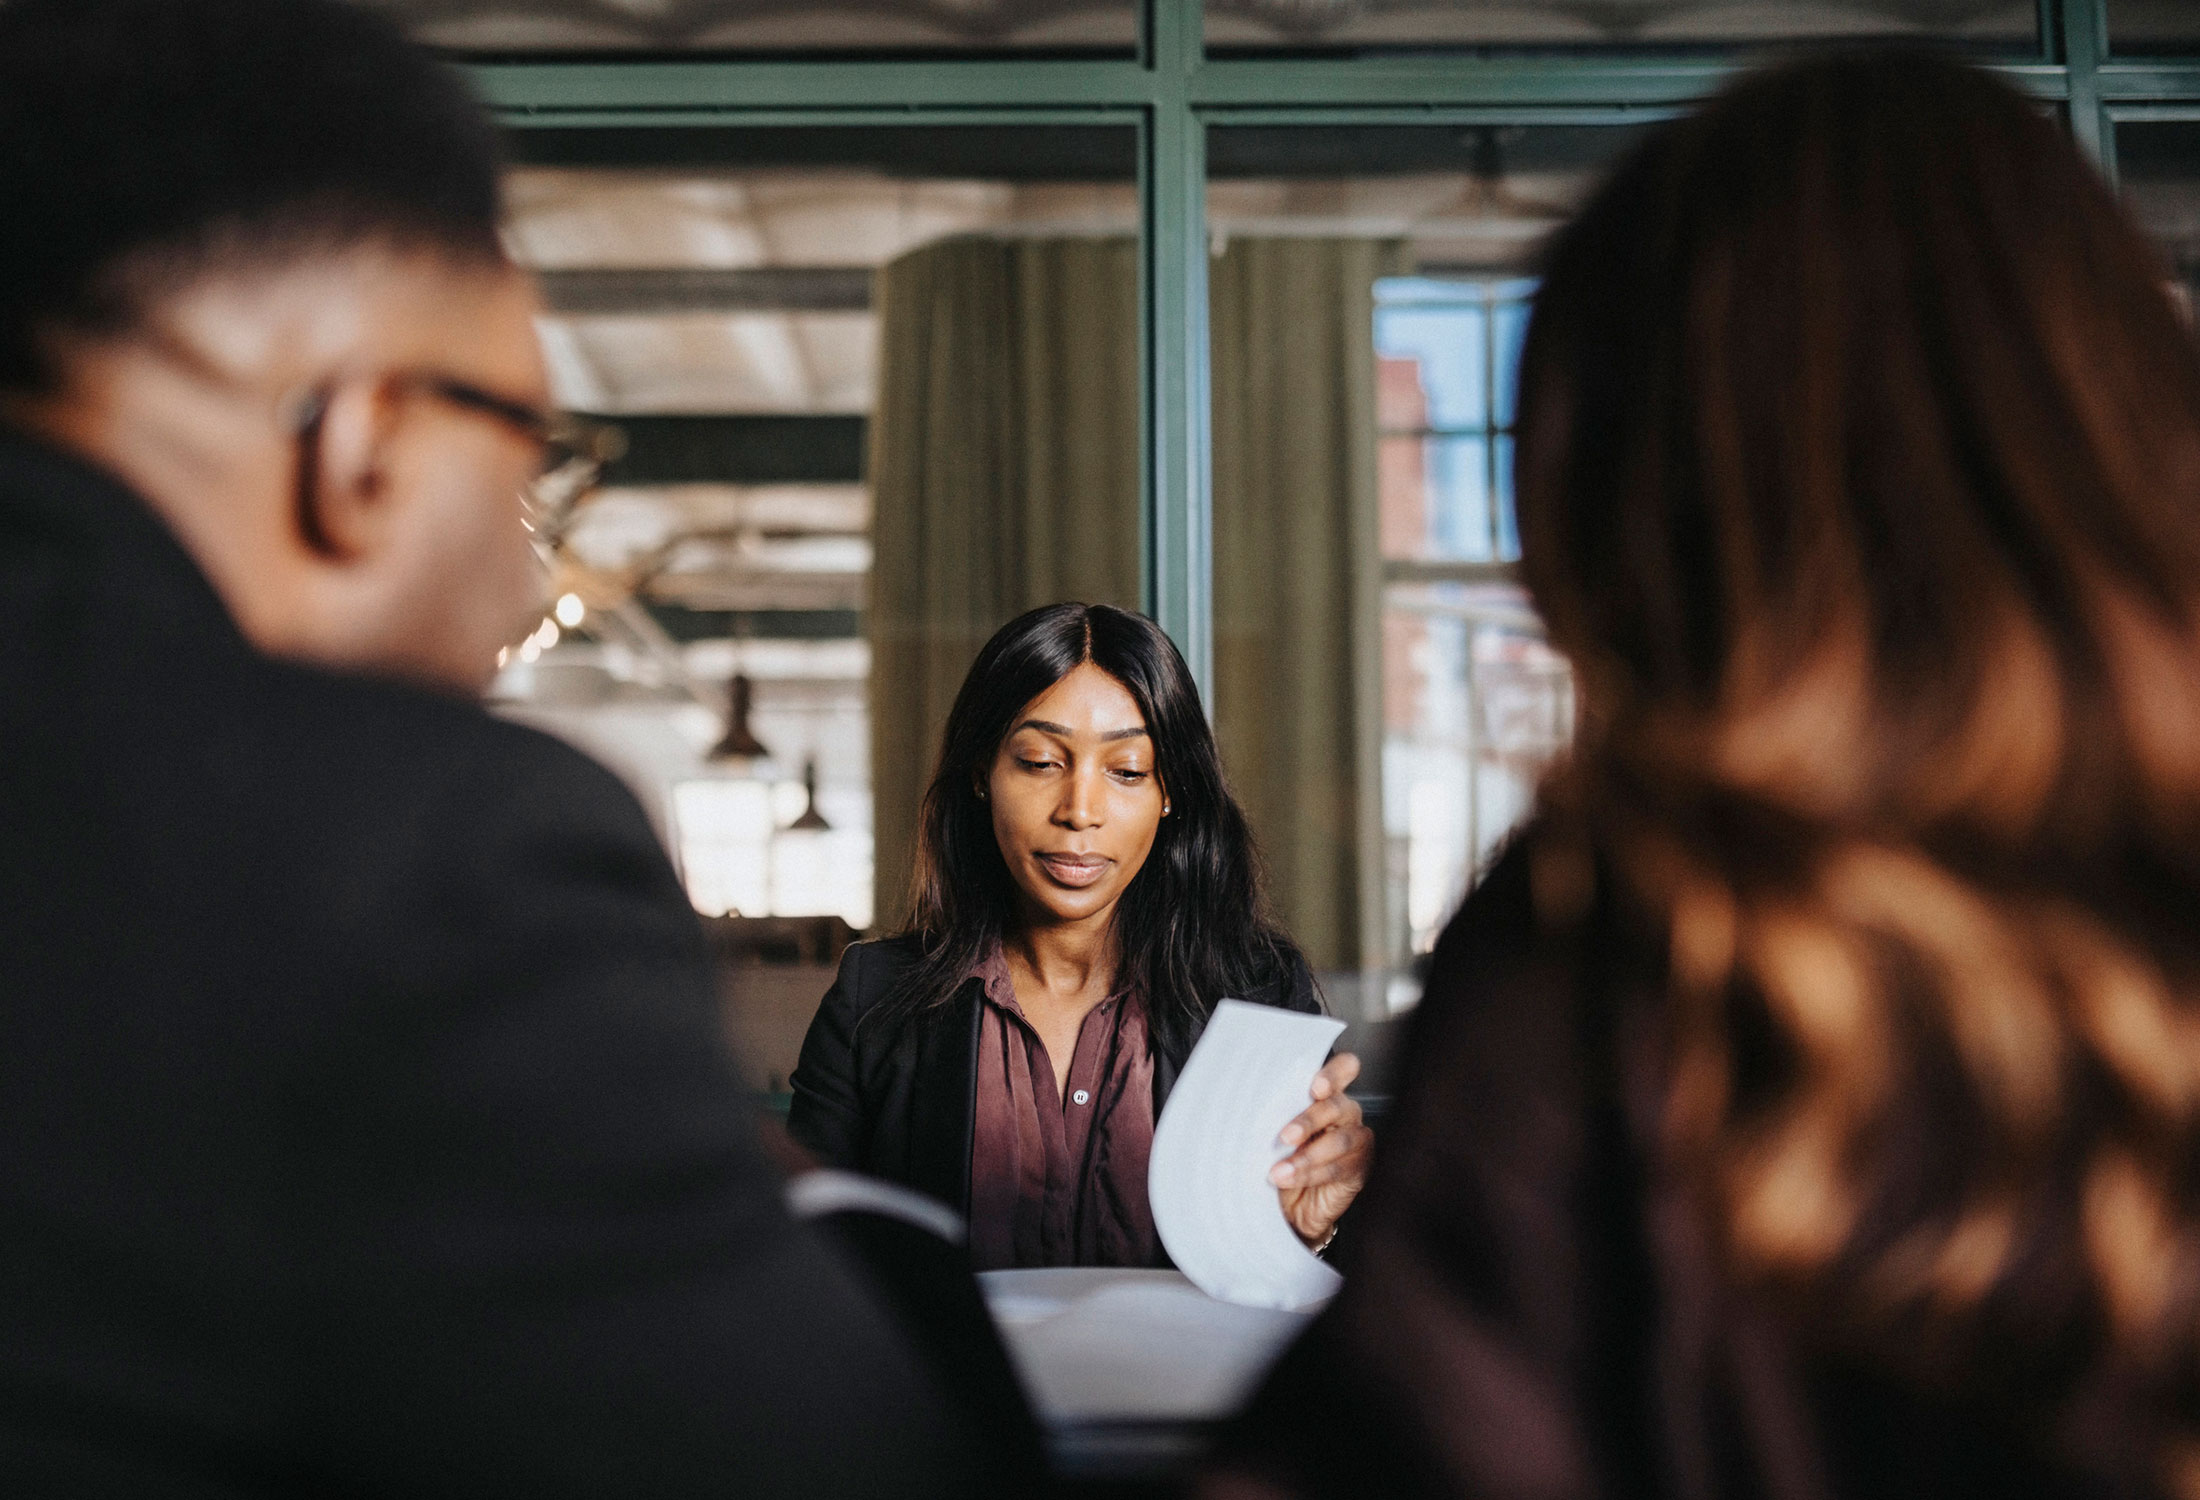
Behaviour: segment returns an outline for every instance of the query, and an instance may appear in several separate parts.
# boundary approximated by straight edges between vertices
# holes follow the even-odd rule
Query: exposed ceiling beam
[[[930,124],[901,128],[789,125],[774,126],[642,124],[632,128],[572,127],[531,119],[526,127],[506,132],[508,158],[519,165],[735,171],[765,168],[867,168],[898,177],[1021,182],[1135,181],[1138,168],[1137,133],[1131,125]],[[828,75],[860,79],[873,69],[821,63]],[[1060,65],[1020,59],[1009,65],[1021,76]],[[939,79],[951,79],[966,63],[948,69],[934,62],[915,64]],[[493,90],[492,71],[473,69],[475,81]],[[538,65],[521,65],[522,77],[533,77]],[[1126,58],[1123,68],[1137,74],[1137,65]],[[695,64],[680,64],[673,71],[688,72]]]
[[[871,310],[873,272],[867,267],[794,267],[731,269],[622,269],[552,270],[538,274],[548,308],[555,313],[584,316],[751,312],[816,312],[863,313]]]
[[[603,480],[612,486],[701,483],[769,484],[790,483],[855,483],[863,480],[866,421],[861,416],[805,415],[687,416],[608,416],[628,437],[625,455],[607,468]]]
[[[858,609],[752,610],[696,610],[677,604],[651,600],[646,606],[651,615],[674,640],[685,642],[726,637],[764,639],[831,639],[859,637],[864,633]]]

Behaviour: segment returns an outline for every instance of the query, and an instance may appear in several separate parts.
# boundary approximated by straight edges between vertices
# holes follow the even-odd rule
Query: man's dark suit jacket
[[[912,1016],[882,1017],[873,1013],[919,956],[915,938],[902,937],[850,946],[805,1038],[791,1086],[790,1132],[823,1162],[911,1186],[968,1215],[983,984],[972,977],[945,1003]],[[1238,998],[1307,1013],[1320,1012],[1322,1003],[1311,972],[1300,962],[1288,977]],[[1189,1053],[1188,1045],[1180,1052],[1155,1050],[1154,1107],[1156,1120]]]
[[[870,1292],[818,1238],[789,1220],[720,1040],[706,957],[694,918],[633,799],[588,759],[457,699],[272,661],[247,647],[203,577],[146,508],[99,473],[16,438],[0,437],[0,1492],[9,1495],[964,1495],[979,1487],[967,1430]]]

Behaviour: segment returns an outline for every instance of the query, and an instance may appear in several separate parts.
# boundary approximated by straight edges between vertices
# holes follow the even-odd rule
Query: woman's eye
[[[1049,768],[1052,763],[1044,760],[1034,760],[1019,758],[1018,764],[1028,771],[1041,771]]]
[[[1126,784],[1136,784],[1142,782],[1151,774],[1147,771],[1131,769],[1123,769],[1115,772],[1116,777]]]

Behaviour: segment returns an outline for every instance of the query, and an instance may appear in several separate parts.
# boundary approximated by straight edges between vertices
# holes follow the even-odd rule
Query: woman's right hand
[[[1285,1216],[1301,1239],[1312,1248],[1326,1244],[1342,1214],[1363,1188],[1372,1159],[1373,1133],[1363,1122],[1360,1105],[1344,1092],[1361,1070],[1355,1055],[1342,1052],[1331,1058],[1314,1078],[1309,1091],[1313,1103],[1279,1132],[1280,1143],[1297,1148],[1270,1171],[1270,1180],[1277,1188]]]

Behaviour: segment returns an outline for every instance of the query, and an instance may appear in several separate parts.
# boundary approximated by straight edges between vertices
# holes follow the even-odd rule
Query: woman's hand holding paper
[[[1360,1071],[1359,1059],[1347,1052],[1333,1056],[1313,1079],[1309,1092],[1313,1103],[1279,1132],[1278,1141],[1295,1150],[1271,1170],[1270,1179],[1277,1187],[1285,1216],[1302,1240],[1317,1248],[1328,1239],[1337,1221],[1364,1185],[1372,1155],[1373,1133],[1362,1121],[1361,1107],[1344,1092]]]

